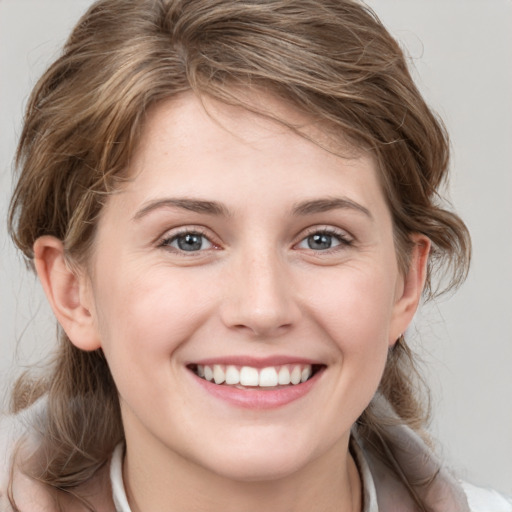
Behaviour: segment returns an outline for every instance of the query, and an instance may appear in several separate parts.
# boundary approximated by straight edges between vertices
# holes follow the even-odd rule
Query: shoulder
[[[20,417],[17,415],[0,414],[0,512],[11,510],[8,507],[9,502],[7,497],[8,493],[9,483],[13,469],[13,461],[15,448],[19,439],[21,438],[23,430],[21,427]]]
[[[384,462],[372,443],[360,438],[373,479],[380,510],[397,512],[397,496],[402,510],[418,510],[414,503],[404,504],[403,496],[409,497],[411,488],[428,510],[458,512],[512,512],[512,499],[504,496],[493,490],[481,488],[459,480],[450,469],[424,441],[417,433],[402,423],[388,411],[389,405],[382,397],[378,403],[382,417],[396,418],[396,422],[390,421],[382,427],[381,434],[391,464]],[[409,482],[420,482],[417,484],[406,484]],[[391,466],[399,470],[390,470]],[[406,477],[399,477],[400,473]]]
[[[8,491],[12,479],[12,491],[15,497],[17,505],[20,511],[41,512],[49,512],[54,509],[54,504],[42,485],[25,476],[18,468],[15,459],[18,448],[22,451],[30,448],[31,442],[27,434],[30,423],[36,419],[45,408],[44,400],[39,400],[33,405],[17,414],[0,414],[0,512],[9,512],[13,511],[8,498]]]
[[[512,497],[507,497],[494,490],[475,486],[466,482],[461,482],[461,485],[466,495],[471,512],[512,512]]]
[[[87,506],[79,499],[75,499],[73,494],[59,493],[45,485],[25,475],[21,469],[18,461],[27,459],[40,447],[39,436],[37,426],[43,421],[47,411],[47,397],[42,397],[29,407],[13,415],[0,415],[0,512],[13,512],[17,510],[21,512],[55,512],[63,510],[67,512],[83,512],[87,510],[95,510],[101,512],[113,510],[112,494],[109,475],[110,464],[104,465],[86,482],[79,487],[74,489],[75,493],[85,498],[92,508]],[[9,486],[11,488],[17,508],[13,510],[8,497]]]

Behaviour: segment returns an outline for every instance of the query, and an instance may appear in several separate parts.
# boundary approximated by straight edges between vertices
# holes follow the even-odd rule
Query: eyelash
[[[219,245],[212,241],[212,236],[200,227],[186,227],[163,237],[157,245],[178,255],[192,257],[201,255],[206,251],[220,249]],[[301,234],[301,239],[292,246],[295,248],[300,244],[305,242],[311,237],[317,235],[325,235],[336,239],[339,243],[333,247],[315,250],[310,247],[305,249],[319,255],[325,255],[342,250],[353,245],[354,241],[346,232],[330,227],[312,227],[307,230],[305,234]],[[212,246],[205,249],[193,250],[189,251],[171,246],[170,245],[181,237],[186,235],[199,236],[204,238]]]

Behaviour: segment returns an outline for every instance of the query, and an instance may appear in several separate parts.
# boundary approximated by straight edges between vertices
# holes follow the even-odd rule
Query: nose
[[[222,321],[228,328],[246,332],[254,337],[265,338],[276,337],[291,329],[300,317],[300,310],[296,297],[290,270],[285,262],[280,260],[276,254],[269,252],[239,258],[227,271],[229,275],[226,280],[230,283],[226,287],[221,312]]]

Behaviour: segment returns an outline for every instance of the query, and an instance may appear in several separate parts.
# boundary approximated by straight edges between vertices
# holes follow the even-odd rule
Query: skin
[[[92,255],[86,269],[67,265],[60,240],[44,236],[35,243],[36,267],[57,318],[76,347],[86,350],[103,348],[120,394],[127,449],[124,465],[125,484],[132,511],[217,511],[352,511],[361,509],[361,489],[357,470],[348,450],[351,427],[377,390],[389,349],[410,323],[421,297],[430,242],[417,234],[405,276],[397,266],[392,221],[371,157],[345,145],[333,147],[339,157],[274,122],[241,109],[207,101],[208,114],[195,96],[188,94],[159,105],[150,112],[141,139],[127,172],[133,179],[107,201],[100,218]],[[324,367],[308,394],[282,407],[260,410],[237,407],[205,392],[186,365],[203,359],[229,357],[276,357],[311,359]],[[262,104],[325,145],[332,144],[320,129],[286,105],[266,96]],[[171,199],[217,202],[221,212],[197,211],[167,202]],[[177,236],[186,232],[199,233],[202,250],[180,251]],[[314,233],[330,234],[331,248],[309,247]],[[344,200],[319,211],[318,201]]]

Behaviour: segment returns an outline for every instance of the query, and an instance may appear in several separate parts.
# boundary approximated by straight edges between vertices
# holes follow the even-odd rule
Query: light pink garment
[[[437,476],[429,487],[418,490],[419,496],[428,504],[429,512],[512,512],[512,500],[494,491],[482,489],[465,483],[460,484],[425,444],[420,437],[410,429],[402,425],[386,427],[390,442],[389,449],[404,472],[413,480],[421,480],[429,477],[437,471]],[[359,468],[364,490],[364,512],[418,512],[417,507],[404,486],[384,464],[377,458],[368,444],[358,436],[355,428],[350,449]],[[12,512],[6,497],[6,488],[10,471],[10,465],[12,450],[17,440],[27,432],[27,426],[44,416],[46,402],[44,398],[16,416],[4,416],[0,418],[0,512]],[[17,501],[23,512],[53,512],[52,503],[45,494],[41,485],[18,474]],[[110,477],[116,512],[131,512],[126,496],[122,476],[122,465],[124,449],[122,444],[115,449],[112,457],[110,469]],[[390,406],[378,395],[375,399],[375,405],[381,408],[380,412],[392,418],[393,412]]]

